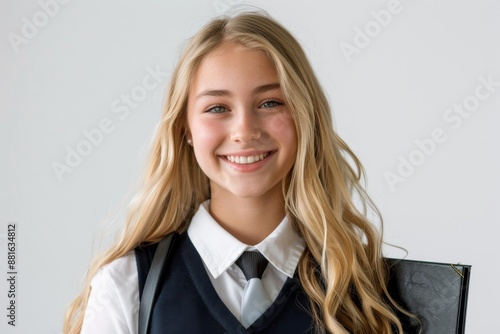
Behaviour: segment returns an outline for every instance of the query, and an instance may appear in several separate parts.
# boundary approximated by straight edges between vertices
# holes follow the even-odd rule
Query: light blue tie
[[[245,328],[249,327],[271,306],[272,302],[269,297],[262,284],[261,277],[268,263],[267,259],[259,252],[244,252],[235,263],[238,265],[243,272],[247,281],[247,283],[244,289],[241,307],[241,315],[242,323]]]

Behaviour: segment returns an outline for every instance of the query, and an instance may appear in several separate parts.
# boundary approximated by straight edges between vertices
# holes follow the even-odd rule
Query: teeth
[[[268,156],[271,153],[265,153],[261,154],[252,156],[226,156],[226,159],[230,161],[231,162],[239,164],[249,164],[260,161],[261,160]]]

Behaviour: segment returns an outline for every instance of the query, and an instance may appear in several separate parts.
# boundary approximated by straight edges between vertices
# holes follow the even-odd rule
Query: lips
[[[253,155],[227,155],[221,156],[225,159],[231,162],[236,164],[245,165],[255,163],[260,161],[264,159],[273,153],[275,152],[273,151],[270,151],[262,153]]]

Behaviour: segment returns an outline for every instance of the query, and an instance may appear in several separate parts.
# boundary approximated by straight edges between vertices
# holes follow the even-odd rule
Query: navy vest
[[[299,282],[297,277],[288,279],[275,301],[263,315],[249,328],[245,329],[224,304],[213,287],[200,257],[186,232],[177,238],[172,250],[164,279],[154,306],[151,321],[150,334],[199,334],[239,334],[252,333],[272,334],[314,333],[314,328],[308,298]],[[135,249],[138,272],[140,299],[157,244],[146,245]]]

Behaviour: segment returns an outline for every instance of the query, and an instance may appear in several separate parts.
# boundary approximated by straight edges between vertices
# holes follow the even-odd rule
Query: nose
[[[244,143],[244,144],[260,139],[261,135],[261,129],[258,117],[255,112],[250,109],[243,109],[235,113],[234,121],[231,134],[231,139],[236,142]]]

